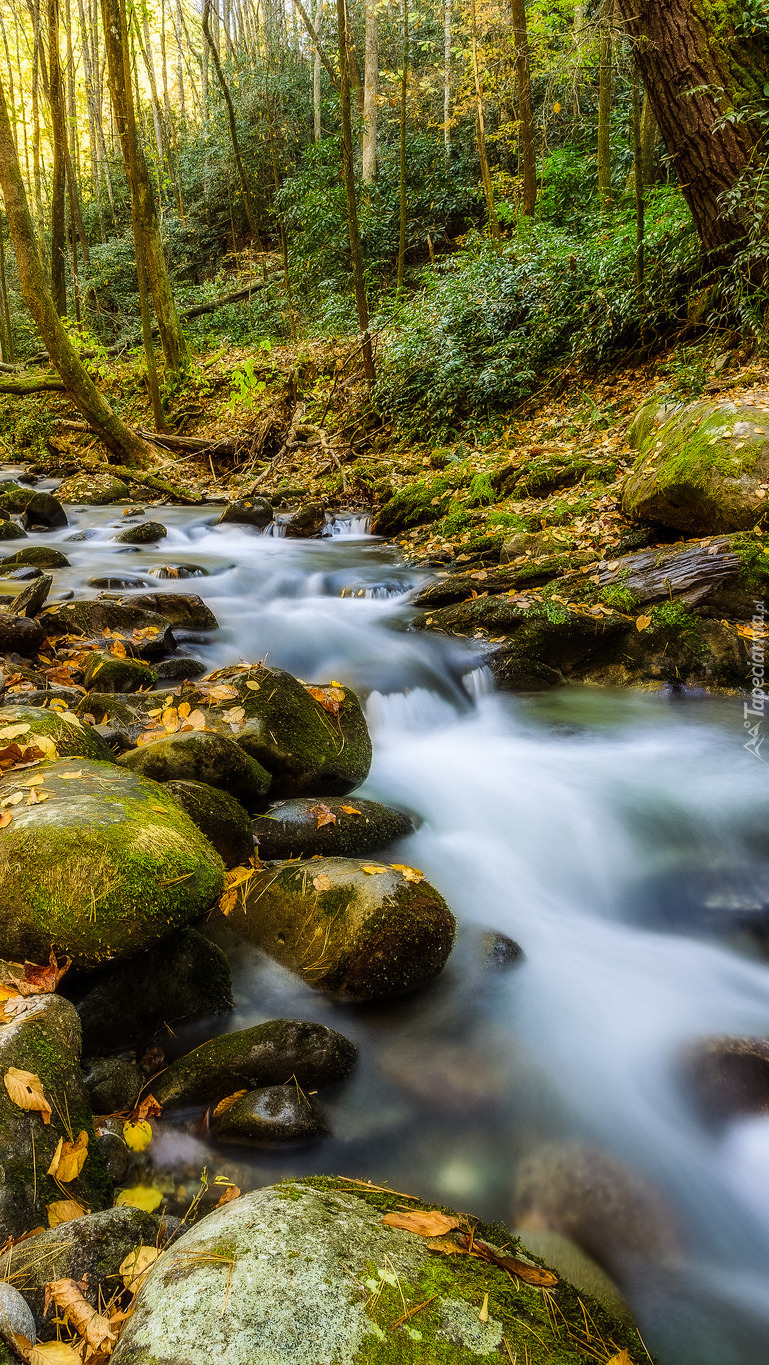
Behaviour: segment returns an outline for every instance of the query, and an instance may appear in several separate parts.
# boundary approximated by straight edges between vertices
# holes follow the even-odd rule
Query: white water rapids
[[[546,1143],[574,1140],[605,1150],[658,1186],[684,1249],[674,1266],[646,1266],[625,1286],[651,1349],[668,1365],[765,1365],[769,1358],[769,1118],[753,1117],[708,1132],[687,1105],[675,1068],[683,1047],[713,1034],[769,1036],[769,963],[746,944],[695,934],[699,902],[769,901],[769,787],[767,767],[745,750],[741,700],[575,689],[522,698],[495,694],[474,644],[409,630],[408,591],[426,575],[403,567],[394,551],[352,533],[309,543],[213,523],[215,510],[156,508],[170,535],[157,546],[131,549],[112,542],[120,512],[106,508],[74,512],[68,529],[32,538],[65,550],[73,568],[57,571],[56,589],[84,591],[93,576],[134,577],[147,589],[200,593],[222,623],[219,632],[184,647],[211,666],[264,658],[311,682],[344,681],[365,694],[376,756],[362,794],[408,809],[420,821],[417,832],[398,846],[397,859],[422,869],[443,894],[463,927],[457,950],[442,978],[421,994],[382,1008],[346,1009],[319,997],[245,945],[233,957],[237,1010],[224,1027],[239,1028],[279,1014],[322,1020],[355,1038],[362,1053],[357,1075],[327,1104],[335,1137],[305,1152],[255,1157],[252,1178],[269,1182],[282,1172],[327,1171],[372,1179],[486,1216],[512,1220],[516,1166]],[[504,973],[482,969],[472,930],[473,925],[503,931],[521,944],[526,958]],[[209,576],[158,582],[153,567],[198,564]],[[66,542],[73,530],[95,528],[92,539]]]

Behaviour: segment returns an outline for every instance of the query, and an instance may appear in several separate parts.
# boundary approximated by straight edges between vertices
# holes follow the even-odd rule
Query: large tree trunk
[[[89,425],[101,438],[110,450],[126,464],[147,463],[152,449],[115,414],[100,394],[85,368],[54,306],[39,253],[9,118],[3,86],[0,82],[0,180],[23,297],[69,396],[82,413]]]
[[[59,21],[57,0],[48,0],[48,95],[50,108],[53,154],[51,206],[51,293],[57,313],[66,317],[67,309],[66,278],[66,231],[65,208],[66,180],[66,130],[63,87],[59,51]]]
[[[377,94],[379,53],[377,0],[365,0],[365,32],[363,136],[362,145],[362,179],[364,184],[373,184],[376,177],[377,151]]]
[[[760,135],[745,116],[750,103],[763,98],[761,92],[769,74],[769,48],[736,36],[734,26],[736,8],[726,0],[695,0],[618,0],[618,6],[634,46],[649,101],[704,247],[722,257],[733,253],[745,236],[745,224],[738,209],[726,210],[720,197],[734,188],[749,166]],[[724,117],[736,109],[740,118]]]
[[[531,87],[530,63],[525,0],[512,0],[512,15],[515,49],[516,73],[518,88],[519,118],[520,130],[519,135],[523,166],[523,196],[522,209],[525,216],[533,215],[536,202],[537,186]]]

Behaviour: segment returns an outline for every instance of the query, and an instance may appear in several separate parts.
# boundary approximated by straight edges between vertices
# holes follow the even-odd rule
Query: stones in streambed
[[[29,1306],[19,1290],[3,1279],[0,1283],[0,1338],[14,1353],[11,1358],[17,1358],[19,1343],[15,1338],[20,1337],[33,1346],[38,1338],[35,1319]]]
[[[118,963],[89,978],[84,988],[77,991],[74,998],[81,1022],[85,1053],[94,1056],[130,1045],[147,1043],[165,1026],[184,1020],[216,1018],[233,1009],[230,969],[227,957],[220,948],[194,929],[185,929],[124,963]]]
[[[284,534],[288,538],[317,538],[322,534],[326,520],[325,510],[321,503],[311,501],[303,504],[299,509],[288,516],[283,524],[285,528]]]
[[[524,956],[523,951],[519,944],[507,935],[495,930],[484,930],[480,937],[480,954],[485,967],[494,971],[504,971],[521,962]]]
[[[383,1216],[400,1201],[326,1180],[291,1183],[259,1189],[215,1210],[184,1235],[154,1265],[114,1351],[115,1365],[171,1365],[199,1359],[203,1342],[208,1358],[232,1365],[310,1365],[333,1360],[355,1365],[391,1358],[405,1365],[444,1359],[454,1365],[477,1365],[478,1360],[530,1359],[538,1365],[557,1365],[565,1360],[564,1340],[580,1340],[585,1327],[582,1306],[566,1286],[556,1289],[557,1321],[541,1290],[473,1256],[438,1256],[428,1245],[430,1238],[383,1223]],[[633,1359],[642,1353],[639,1337],[588,1299],[591,1331]],[[481,1226],[478,1235],[495,1241],[492,1233]],[[224,1254],[229,1261],[226,1276],[220,1261]],[[227,1312],[221,1312],[226,1279]]]
[[[216,524],[234,524],[251,526],[260,530],[265,529],[273,520],[274,515],[272,506],[267,499],[259,497],[240,499],[228,505],[217,519]]]
[[[13,703],[4,706],[0,715],[0,743],[4,747],[9,744],[17,744],[22,751],[30,748],[37,749],[48,759],[80,757],[107,762],[111,761],[111,753],[92,727],[84,724],[74,712],[50,709],[46,707]],[[20,785],[26,776],[23,772],[18,775]]]
[[[562,560],[550,558],[518,567],[452,573],[429,584],[418,592],[414,599],[414,606],[426,608],[439,607],[462,602],[481,592],[491,595],[506,593],[517,587],[534,587],[548,582],[562,572]]]
[[[88,586],[111,592],[121,592],[133,589],[143,589],[146,585],[144,578],[124,576],[107,576],[88,579]]]
[[[270,785],[270,775],[261,765],[248,755],[235,739],[216,732],[204,731],[191,731],[165,735],[124,754],[117,760],[121,766],[163,783],[175,780],[202,782],[211,787],[222,787],[250,810],[261,808]]]
[[[121,598],[117,600],[124,606],[139,605],[145,610],[154,612],[161,616],[171,625],[182,629],[211,631],[218,628],[218,622],[214,614],[198,595],[191,594],[154,592],[142,594],[141,598]]]
[[[23,539],[27,537],[27,532],[20,524],[10,519],[0,521],[0,541]]]
[[[297,973],[311,987],[350,1001],[383,1000],[421,987],[441,972],[451,951],[456,927],[454,917],[440,894],[414,869],[342,858],[321,858],[275,865],[253,874],[243,886],[226,923],[284,966]]]
[[[345,795],[363,782],[370,768],[372,750],[368,729],[358,697],[351,689],[336,684],[309,686],[284,670],[257,665],[248,669],[224,669],[215,675],[216,683],[232,687],[245,717],[235,736],[239,745],[272,775],[271,796],[275,797]]]
[[[769,407],[751,403],[698,401],[673,408],[654,400],[637,411],[630,428],[630,443],[640,452],[634,468],[627,477],[622,488],[622,510],[628,518],[700,535],[750,529],[769,513]]]
[[[20,591],[12,603],[13,614],[35,617],[45,604],[53,584],[53,579],[51,575],[40,574],[37,578]]]
[[[157,680],[157,673],[146,664],[138,660],[97,651],[93,651],[89,656],[84,671],[83,678],[84,686],[89,690],[98,689],[99,692],[130,693],[151,688]]]
[[[138,525],[127,527],[114,537],[115,542],[132,545],[140,545],[155,544],[167,536],[167,529],[162,523],[150,521]]]
[[[101,638],[107,631],[120,634],[124,641],[140,657],[150,659],[173,652],[175,641],[171,627],[164,617],[134,604],[127,605],[107,598],[99,597],[68,602],[46,608],[39,619],[41,624],[51,636],[66,635],[77,635],[87,638]]]
[[[283,1086],[273,1086],[250,1091],[225,1110],[212,1122],[211,1135],[215,1141],[231,1143],[250,1143],[269,1146],[287,1143],[304,1143],[322,1138],[330,1133],[330,1127],[324,1111],[317,1100],[290,1084]]]
[[[83,1068],[84,1083],[94,1114],[105,1115],[133,1110],[143,1085],[144,1079],[136,1064],[128,1056],[118,1057],[99,1057],[90,1060]]]
[[[706,1126],[717,1128],[734,1119],[744,1116],[769,1113],[769,1040],[758,1037],[717,1036],[701,1040],[688,1047],[676,1063],[676,1071],[686,1097]]]
[[[415,825],[408,815],[376,802],[360,798],[350,799],[328,797],[323,802],[307,797],[274,803],[253,821],[253,834],[257,843],[259,857],[263,860],[283,860],[293,858],[310,858],[318,855],[335,857],[346,856],[360,856],[379,849],[412,833]]]
[[[47,960],[51,947],[71,957],[76,967],[89,968],[141,951],[204,914],[223,891],[224,867],[215,851],[164,786],[108,763],[69,759],[50,762],[44,768],[44,787],[35,785],[35,804],[9,804],[13,819],[0,833],[0,952],[13,959]],[[26,792],[24,776],[11,772],[0,777],[0,802]]]
[[[193,564],[178,564],[151,567],[148,571],[151,576],[160,579],[184,579],[192,577],[207,576],[209,571],[204,567]]]
[[[0,1236],[3,1241],[49,1223],[57,1211],[49,1212],[49,1206],[69,1197],[87,1208],[101,1208],[111,1203],[112,1191],[95,1139],[91,1112],[79,1068],[81,1041],[79,1019],[73,1006],[59,995],[45,995],[30,999],[26,1011],[0,1027],[0,1074],[7,1078],[11,1068],[38,1077],[43,1100],[37,1099],[40,1113],[15,1103],[7,1083],[0,1087],[0,1144],[3,1178],[0,1188]],[[87,1155],[80,1174],[67,1183],[66,1194],[48,1173],[60,1138],[71,1142],[84,1132],[86,1136]],[[50,1108],[48,1123],[43,1121],[43,1104]]]
[[[48,492],[37,492],[31,489],[23,489],[17,486],[9,491],[0,491],[0,507],[9,513],[21,514],[26,526],[45,530],[59,528],[68,525],[67,516],[59,500]]]
[[[51,547],[45,546],[28,546],[0,560],[0,569],[7,570],[19,567],[26,567],[30,566],[42,569],[68,567],[70,562],[63,553]]]
[[[158,661],[155,666],[155,671],[159,681],[178,681],[200,677],[206,673],[207,667],[203,662],[193,657],[182,655],[172,655],[165,659]]]
[[[278,1019],[214,1038],[172,1063],[153,1083],[153,1095],[164,1108],[198,1105],[215,1105],[222,1099],[241,1089],[251,1090],[297,1083],[304,1091],[344,1081],[352,1073],[357,1053],[355,1045],[342,1035],[324,1025],[296,1020]]]
[[[167,782],[167,788],[181,804],[187,813],[221,856],[226,867],[230,868],[247,863],[254,853],[254,834],[249,814],[237,799],[227,792],[202,782],[181,779]]]
[[[0,654],[16,654],[28,659],[36,656],[46,640],[46,633],[38,621],[8,610],[0,610]]]
[[[81,472],[65,479],[57,490],[59,499],[64,503],[100,506],[127,501],[130,497],[129,487],[124,481],[107,472]]]

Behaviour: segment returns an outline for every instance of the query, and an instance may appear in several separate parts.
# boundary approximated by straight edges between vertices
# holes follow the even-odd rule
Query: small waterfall
[[[482,697],[488,696],[495,691],[494,678],[489,666],[481,665],[462,675],[462,686],[474,704],[478,703]]]
[[[286,522],[278,519],[274,520],[265,528],[263,533],[265,537],[286,538]]]
[[[371,534],[372,515],[368,513],[354,513],[333,517],[328,520],[324,528],[323,535],[336,539],[343,538],[359,538]]]

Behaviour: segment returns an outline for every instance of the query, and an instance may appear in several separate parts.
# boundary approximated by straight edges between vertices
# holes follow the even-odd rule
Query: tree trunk
[[[321,65],[321,58],[318,46],[313,46],[313,134],[315,143],[319,142],[322,136],[321,119],[321,83],[320,79]],[[323,13],[323,0],[318,0],[315,16],[315,31],[319,36]]]
[[[146,463],[151,456],[151,448],[115,414],[100,394],[85,368],[54,306],[40,258],[9,118],[4,89],[0,81],[0,179],[23,297],[69,396],[82,413],[89,425],[101,438],[110,450],[127,464]]]
[[[598,190],[604,209],[608,211],[611,207],[612,191],[611,168],[611,117],[613,76],[612,67],[612,26],[613,0],[603,0],[599,17],[600,52],[599,59],[598,145]]]
[[[444,52],[443,75],[443,117],[444,149],[445,157],[448,162],[451,146],[451,52],[452,30],[452,0],[444,0]]]
[[[407,94],[409,61],[409,11],[408,0],[402,0],[403,11],[402,62],[400,104],[399,149],[399,238],[396,295],[400,296],[404,285],[406,238],[407,208],[406,141]]]
[[[363,271],[361,246],[357,210],[353,156],[352,129],[348,64],[347,19],[345,0],[337,0],[339,68],[342,126],[342,168],[346,194],[348,225],[354,288],[360,331],[362,335],[362,352],[366,377],[373,383],[375,376],[372,347],[369,332],[369,318]]]
[[[483,102],[483,96],[477,56],[477,21],[476,0],[471,0],[471,52],[476,101],[476,121],[477,147],[489,223],[494,244],[500,254],[502,249],[501,232],[496,209],[486,147]]]
[[[526,15],[525,0],[512,0],[512,14],[515,48],[516,73],[518,88],[519,118],[520,131],[519,135],[523,165],[523,194],[522,211],[525,216],[533,216],[537,194],[536,158],[534,136],[534,123],[532,109],[530,61]]]
[[[378,37],[378,17],[377,0],[365,0],[365,34],[363,134],[362,149],[362,179],[364,184],[373,184],[376,177],[377,153],[377,100],[379,48]]]
[[[233,152],[250,234],[257,250],[262,251],[262,246],[258,229],[254,205],[242,159],[238,136],[234,106],[221,63],[218,50],[210,28],[211,0],[204,0],[202,14],[202,27],[204,36],[209,49],[227,111]]]
[[[721,258],[733,254],[745,237],[745,219],[738,209],[725,209],[720,197],[734,189],[749,167],[761,136],[746,116],[752,102],[758,108],[769,73],[769,47],[735,35],[735,7],[727,0],[712,0],[706,8],[702,0],[618,0],[619,8],[635,50],[650,104],[704,248]],[[723,117],[736,109],[739,119]]]
[[[59,21],[57,0],[48,0],[48,94],[51,116],[53,155],[51,207],[51,293],[58,316],[67,316],[66,280],[66,225],[65,208],[66,186],[66,132],[63,85],[59,53]]]
[[[645,238],[645,216],[642,144],[642,123],[640,75],[637,64],[634,64],[632,83],[632,120],[634,163],[634,195],[636,226],[636,282],[642,337],[644,333],[644,283],[645,265],[644,260]]]
[[[659,136],[659,129],[647,94],[643,101],[640,130],[642,179],[645,186],[651,186],[654,182],[654,170],[655,152]]]

